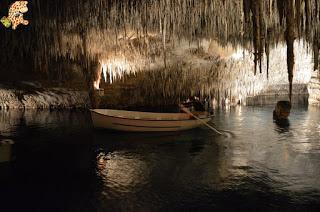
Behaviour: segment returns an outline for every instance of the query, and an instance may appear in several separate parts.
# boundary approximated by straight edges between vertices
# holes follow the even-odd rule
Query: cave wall
[[[308,85],[308,91],[310,95],[309,102],[310,105],[320,106],[320,77],[319,73],[313,71],[312,76],[310,83]]]
[[[129,78],[116,78],[110,86],[109,74],[106,78],[106,82],[101,81],[101,88],[105,90],[104,105],[123,105],[127,104],[146,105],[172,104],[185,99],[191,96],[208,97],[215,98],[220,106],[227,99],[235,105],[240,99],[244,104],[247,98],[252,98],[261,95],[271,87],[276,88],[281,86],[277,95],[281,92],[282,98],[287,100],[289,88],[287,77],[286,64],[286,46],[282,44],[271,50],[269,57],[273,61],[269,66],[269,73],[264,72],[254,74],[253,55],[239,46],[237,49],[230,46],[221,46],[214,40],[203,40],[199,43],[181,42],[168,52],[167,68],[162,62],[151,64],[146,72],[137,72]],[[293,89],[294,95],[301,94],[301,100],[298,102],[305,102],[308,97],[308,93],[305,89],[310,80],[313,69],[312,55],[301,40],[301,42],[295,42],[295,47],[296,61],[293,82],[295,87],[302,87]],[[266,60],[262,60],[262,67],[266,68],[267,64]],[[267,104],[272,104],[275,102],[270,100]]]
[[[11,73],[18,70],[20,74],[27,72],[38,73],[34,76],[44,75],[51,78],[60,80],[69,69],[65,66],[57,67],[60,63],[76,64],[83,73],[90,76],[92,71],[88,65],[94,61],[110,59],[111,55],[119,56],[125,51],[133,49],[125,45],[132,42],[123,42],[135,38],[145,38],[151,35],[155,35],[161,39],[156,51],[164,56],[164,63],[166,59],[166,50],[175,45],[179,45],[179,40],[186,40],[190,42],[213,38],[223,45],[231,44],[244,47],[253,53],[255,65],[258,65],[265,55],[269,55],[269,49],[278,43],[285,42],[287,24],[295,18],[296,22],[295,26],[290,28],[290,32],[297,38],[303,39],[314,51],[316,66],[318,65],[319,49],[319,35],[320,5],[317,0],[294,1],[290,0],[240,0],[221,1],[217,0],[210,1],[204,0],[184,0],[180,1],[166,0],[158,0],[154,1],[142,0],[134,1],[130,0],[116,1],[94,0],[57,0],[53,1],[47,0],[29,0],[29,11],[25,16],[30,22],[29,26],[19,28],[16,32],[9,29],[0,30],[1,43],[0,48],[5,50],[0,56],[1,72]],[[148,43],[146,38],[145,46],[137,46],[136,53],[141,54],[152,60],[154,52],[145,47]],[[11,0],[2,0],[0,6],[0,15],[5,16]],[[293,14],[297,17],[286,18],[286,14]],[[286,8],[289,4],[292,8]]]
[[[158,0],[154,1],[140,0],[107,1],[103,0],[30,0],[26,18],[30,21],[30,25],[15,31],[8,29],[0,30],[0,48],[6,50],[0,52],[0,80],[5,79],[4,75],[19,78],[33,76],[53,80],[69,82],[73,73],[86,83],[86,89],[91,91],[100,75],[99,65],[103,66],[110,83],[126,74],[155,70],[155,75],[145,74],[151,79],[143,78],[137,83],[145,86],[138,86],[137,91],[147,96],[148,101],[153,101],[151,94],[159,95],[162,99],[173,101],[180,95],[210,95],[220,99],[230,97],[238,98],[257,94],[273,80],[283,80],[282,70],[287,64],[278,62],[279,57],[273,56],[272,50],[279,46],[282,51],[289,51],[290,58],[280,57],[289,64],[287,80],[291,81],[293,60],[293,41],[300,39],[304,41],[304,45],[313,51],[315,68],[319,61],[319,35],[320,5],[317,0],[296,1],[292,0],[272,0],[268,1],[256,0],[232,0],[228,1],[186,0],[179,1],[169,0]],[[204,40],[211,40],[212,38],[222,45],[241,49],[234,57],[220,56],[212,56]],[[11,1],[3,0],[0,5],[3,16]],[[272,79],[272,65],[280,67],[273,67],[275,73],[280,72],[278,79]],[[295,67],[300,66],[299,51],[295,56]],[[239,60],[241,52],[245,52],[245,60]],[[290,44],[288,49],[284,50],[284,43]],[[173,79],[180,75],[180,81]],[[71,67],[77,67],[75,73]],[[269,81],[265,81],[269,74]],[[171,89],[178,89],[175,93]],[[174,84],[170,81],[179,82]]]
[[[79,91],[68,89],[57,88],[45,89],[40,88],[24,89],[18,89],[2,88],[0,85],[0,110],[17,109],[71,109],[90,108],[90,102],[88,92],[84,91]]]
[[[264,106],[268,105],[272,106],[276,105],[278,101],[289,101],[288,90],[289,85],[287,84],[277,84],[266,87],[260,93],[254,96],[247,97],[245,103],[248,106]],[[291,104],[297,106],[307,106],[309,103],[309,99],[310,97],[308,89],[308,84],[293,84],[292,95]]]

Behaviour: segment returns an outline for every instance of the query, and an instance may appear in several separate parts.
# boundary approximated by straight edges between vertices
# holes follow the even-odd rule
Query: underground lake
[[[1,208],[8,211],[138,211],[142,209],[147,211],[162,210],[206,210],[210,209],[227,210],[312,211],[317,210],[320,205],[320,183],[319,179],[320,167],[320,108],[293,107],[289,125],[281,126],[274,122],[271,115],[273,107],[238,107],[233,109],[217,111],[213,120],[215,124],[222,128],[230,130],[234,133],[231,137],[219,136],[205,127],[189,131],[174,133],[121,133],[93,129],[89,113],[83,112],[14,111],[0,112],[1,132],[16,142],[11,149],[14,160],[11,164],[0,164],[0,186]]]
[[[320,0],[40,0],[0,0],[0,212],[38,212],[185,211],[320,211]]]

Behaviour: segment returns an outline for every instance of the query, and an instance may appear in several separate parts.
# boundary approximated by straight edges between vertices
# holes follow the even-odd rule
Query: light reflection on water
[[[205,128],[185,132],[162,134],[129,134],[92,130],[90,118],[86,112],[70,112],[22,111],[0,112],[0,138],[10,137],[16,141],[16,159],[12,170],[5,173],[23,174],[31,177],[26,186],[22,178],[16,177],[10,181],[8,189],[19,192],[21,187],[38,190],[38,194],[48,198],[43,204],[49,202],[55,186],[62,185],[66,193],[80,190],[79,195],[69,201],[68,205],[74,210],[79,208],[79,200],[87,209],[104,210],[199,209],[215,208],[220,209],[254,209],[259,208],[267,210],[298,209],[318,209],[320,202],[320,110],[316,108],[298,108],[293,110],[288,124],[280,125],[272,121],[272,108],[239,107],[228,111],[218,111],[213,121],[218,128],[231,130],[236,136],[231,138],[220,137]],[[64,202],[63,195],[56,201]],[[85,203],[84,198],[90,198],[89,203]],[[49,189],[42,190],[42,186],[49,186]],[[28,170],[24,167],[28,163]],[[248,200],[254,201],[248,204]]]
[[[125,152],[114,152],[114,153],[106,155],[104,153],[100,153],[97,158],[97,168],[99,177],[102,179],[105,188],[108,188],[102,193],[104,193],[110,190],[115,190],[112,192],[116,195],[118,194],[122,195],[129,192],[133,192],[140,187],[143,182],[147,183],[149,175],[147,167],[144,160],[137,155],[128,154]]]

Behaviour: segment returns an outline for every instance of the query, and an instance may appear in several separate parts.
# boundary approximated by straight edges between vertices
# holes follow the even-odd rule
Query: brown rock
[[[283,120],[288,118],[290,114],[291,107],[291,103],[288,101],[281,101],[277,102],[275,109],[273,112],[273,118],[276,120]]]

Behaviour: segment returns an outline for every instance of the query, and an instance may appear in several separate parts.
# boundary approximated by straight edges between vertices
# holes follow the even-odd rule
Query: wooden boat
[[[121,131],[142,132],[162,132],[179,131],[191,129],[198,127],[204,123],[208,123],[211,119],[207,113],[197,112],[199,113],[194,113],[198,119],[196,119],[189,114],[185,113],[156,113],[146,112],[128,111],[122,110],[100,109],[91,109],[91,115],[93,122],[94,128],[102,128]]]

